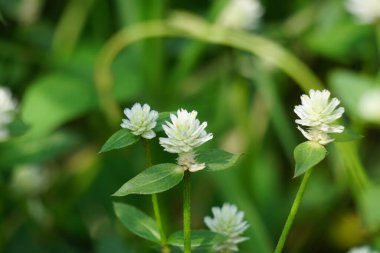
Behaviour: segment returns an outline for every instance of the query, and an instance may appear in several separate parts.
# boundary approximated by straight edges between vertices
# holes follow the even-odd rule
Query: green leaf
[[[38,164],[58,157],[71,151],[81,143],[81,137],[73,133],[60,131],[43,138],[32,138],[24,139],[24,137],[12,139],[11,140],[0,144],[0,168],[8,168],[20,164]]]
[[[170,119],[170,114],[174,113],[172,112],[162,112],[160,113],[159,114],[159,118],[158,116],[156,127],[154,129],[155,132],[158,132],[163,131],[162,124],[163,124]]]
[[[328,134],[337,142],[345,142],[358,140],[362,138],[363,138],[363,136],[355,132],[350,129],[345,128],[344,132],[342,133],[336,133]]]
[[[7,126],[9,130],[11,136],[15,137],[20,136],[24,134],[29,130],[30,126],[24,123],[18,115],[17,115],[11,123]]]
[[[205,230],[192,230],[191,233],[191,247],[193,248],[204,247],[211,247],[216,244],[223,242],[226,238],[222,235],[211,231]],[[177,231],[170,236],[168,240],[168,244],[174,246],[183,248],[184,246],[184,238],[183,231]]]
[[[145,239],[158,243],[160,242],[160,233],[155,221],[150,217],[136,208],[130,205],[123,203],[114,203],[114,208],[116,215],[122,223],[128,230],[137,235]]]
[[[127,182],[118,190],[112,196],[125,196],[131,194],[149,194],[162,192],[170,189],[179,183],[182,179],[184,175],[184,170],[179,166],[175,164],[160,164],[150,167]]]
[[[21,109],[22,118],[26,124],[31,126],[30,132],[29,130],[26,136],[38,136],[45,135],[55,129],[62,124],[80,115],[90,109],[95,107],[97,103],[97,98],[93,84],[89,80],[64,73],[56,72],[39,78],[30,85],[22,102]]]
[[[240,156],[241,155],[232,154],[223,150],[216,149],[212,149],[212,150],[201,151],[197,152],[197,162],[206,164],[206,169],[210,171],[217,171],[227,169],[235,165]]]
[[[114,133],[106,142],[102,147],[100,151],[100,153],[109,151],[115,149],[119,149],[133,144],[139,140],[138,136],[132,134],[129,129],[125,129],[123,128]]]
[[[360,213],[364,223],[365,227],[374,232],[379,230],[380,228],[380,203],[379,199],[380,193],[380,186],[371,186],[365,191],[364,191],[360,197],[359,202]]]
[[[316,142],[308,141],[303,143],[302,143],[297,146],[294,151],[294,156],[296,164],[294,177],[298,177],[317,164],[325,158],[327,152],[324,146]]]

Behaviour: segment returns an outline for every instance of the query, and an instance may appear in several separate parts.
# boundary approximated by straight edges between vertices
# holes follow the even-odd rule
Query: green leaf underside
[[[119,149],[133,144],[139,140],[139,137],[134,135],[127,129],[120,129],[111,136],[106,142],[101,149],[100,153],[109,151],[115,149]]]
[[[363,136],[351,130],[346,128],[343,133],[334,133],[329,135],[337,142],[345,142],[358,140],[362,138],[363,138]]]
[[[232,154],[228,152],[221,150],[217,149],[213,149],[211,150],[201,151],[197,152],[197,159],[196,157],[197,162],[206,164],[206,170],[213,171],[217,171],[227,169],[235,165],[240,156],[241,155]]]
[[[159,117],[158,117],[156,126],[153,130],[156,132],[164,131],[163,130],[162,125],[167,121],[170,119],[170,114],[174,113],[172,112],[161,112],[160,114],[159,112]]]
[[[226,240],[225,236],[222,235],[211,231],[205,230],[192,230],[191,233],[191,247],[193,248],[206,247],[211,247],[216,244],[221,243]],[[170,236],[168,240],[168,244],[174,246],[183,248],[184,246],[184,240],[183,231],[179,231],[175,232]]]
[[[125,183],[120,189],[113,194],[113,196],[125,196],[131,194],[149,194],[162,192],[170,189],[179,183],[182,179],[184,175],[184,170],[179,166],[175,164],[168,164],[160,164],[150,167],[139,174],[130,180]]]
[[[309,141],[302,143],[297,146],[294,151],[294,156],[296,164],[294,177],[298,177],[317,164],[325,158],[327,152],[324,146],[318,143],[310,141]]]
[[[128,230],[137,235],[145,239],[158,243],[160,243],[160,233],[155,221],[150,217],[136,208],[130,205],[123,203],[114,203],[114,209],[117,217]]]

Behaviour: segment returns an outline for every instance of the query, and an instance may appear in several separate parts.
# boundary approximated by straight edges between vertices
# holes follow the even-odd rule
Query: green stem
[[[375,32],[377,45],[378,57],[378,63],[380,66],[380,21],[378,21],[375,25]]]
[[[183,216],[184,236],[184,253],[191,253],[191,226],[190,228],[191,221],[190,202],[191,182],[191,174],[192,173],[187,170],[186,170],[184,175],[184,179],[183,200]]]
[[[162,224],[157,194],[154,193],[150,196],[152,197],[152,201],[155,218],[160,234],[161,247],[162,253],[170,253],[170,249],[167,245],[167,242],[165,233]],[[150,167],[152,164],[152,159],[150,145],[148,140],[143,138],[142,139],[142,140],[144,147],[146,158],[147,167]]]
[[[281,253],[288,235],[291,227],[293,223],[299,207],[305,190],[306,186],[311,174],[312,170],[313,169],[309,169],[305,174],[303,178],[300,186],[294,201],[287,219],[282,232],[275,249],[275,253]]]

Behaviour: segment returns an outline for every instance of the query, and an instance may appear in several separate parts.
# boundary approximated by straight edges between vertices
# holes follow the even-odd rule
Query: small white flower
[[[341,102],[336,98],[330,99],[330,92],[327,90],[320,91],[310,90],[310,96],[304,95],[301,96],[302,105],[295,106],[294,112],[300,117],[295,122],[300,125],[307,127],[309,129],[305,130],[298,126],[298,128],[307,139],[313,141],[317,142],[324,145],[335,140],[328,135],[330,133],[340,133],[344,131],[344,127],[339,125],[333,125],[333,122],[340,118],[344,112],[344,108],[342,107],[336,108]]]
[[[380,20],[380,0],[347,0],[346,5],[347,10],[357,18],[360,23],[364,24],[368,24],[375,23]]]
[[[246,29],[255,28],[264,12],[263,8],[258,0],[230,0],[226,5],[221,14],[218,21],[222,25],[230,28],[239,29]]]
[[[4,87],[0,87],[0,141],[6,140],[9,136],[9,132],[7,128],[7,125],[13,121],[15,112],[16,112],[17,103],[12,97],[12,95],[9,89]]]
[[[195,153],[194,149],[213,138],[212,134],[206,132],[207,122],[200,123],[200,121],[196,118],[197,112],[195,111],[189,112],[183,109],[177,110],[177,115],[170,114],[171,122],[167,122],[162,126],[168,138],[159,138],[160,145],[163,146],[165,151],[172,153],[179,153],[178,164],[193,172],[205,168],[205,164],[197,164],[195,157]]]
[[[380,123],[380,88],[376,89],[372,89],[367,92],[363,94],[359,101],[358,110],[359,108],[359,115],[364,119],[373,122],[378,122]]]
[[[150,105],[144,104],[142,107],[140,103],[135,103],[131,109],[128,108],[124,109],[124,113],[128,119],[123,119],[120,127],[129,129],[134,135],[141,136],[146,139],[153,139],[156,135],[153,129],[156,126],[158,117],[158,112],[150,109]]]
[[[214,246],[214,249],[219,252],[220,251],[238,251],[238,244],[249,239],[249,238],[240,236],[249,226],[245,220],[244,222],[244,212],[238,211],[237,206],[226,203],[221,207],[223,208],[215,207],[212,208],[213,218],[209,217],[205,217],[204,221],[207,226],[211,231],[225,235],[227,239],[224,242]]]
[[[379,253],[378,251],[372,250],[371,251],[370,247],[366,246],[362,246],[360,247],[356,247],[351,249],[346,253]]]

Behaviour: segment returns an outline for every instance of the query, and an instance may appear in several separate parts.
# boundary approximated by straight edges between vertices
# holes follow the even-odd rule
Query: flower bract
[[[178,160],[178,164],[191,171],[197,171],[205,168],[205,164],[198,164],[196,161],[196,155],[194,149],[205,143],[213,138],[212,134],[206,132],[207,122],[200,123],[200,122],[197,118],[197,112],[195,111],[189,112],[183,109],[178,110],[176,115],[172,113],[170,116],[171,122],[167,122],[162,126],[168,138],[160,138],[159,141],[161,146],[163,146],[165,151],[179,154]]]
[[[249,226],[244,219],[244,213],[238,210],[236,206],[231,204],[225,203],[221,208],[217,207],[212,207],[212,212],[214,217],[205,217],[204,221],[207,226],[211,231],[222,234],[226,236],[226,240],[223,242],[214,246],[214,249],[219,252],[234,251],[238,251],[238,244],[249,239],[249,238],[241,236],[243,233]]]
[[[334,139],[328,134],[333,133],[341,133],[344,131],[344,127],[340,125],[335,125],[334,122],[341,117],[344,112],[344,108],[342,107],[336,108],[341,102],[336,98],[332,98],[330,101],[330,92],[326,90],[321,91],[311,90],[309,96],[305,94],[301,96],[301,105],[295,106],[294,111],[299,117],[295,122],[300,125],[307,128],[305,130],[299,126],[297,127],[308,140],[317,142],[324,145],[333,141]]]
[[[150,109],[150,105],[144,104],[142,107],[140,103],[135,103],[131,109],[127,108],[124,111],[124,113],[127,118],[122,120],[121,127],[129,129],[134,135],[141,136],[146,139],[153,139],[156,135],[153,129],[156,126],[158,117],[158,112]]]

